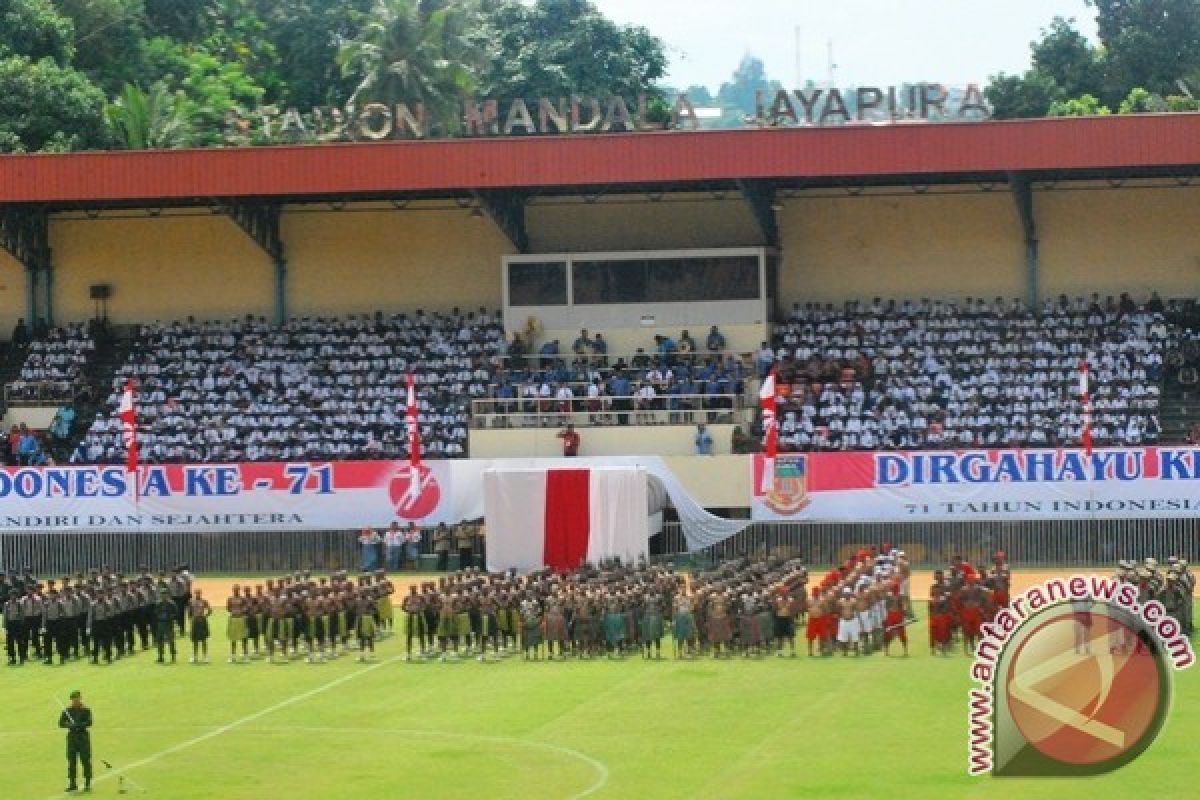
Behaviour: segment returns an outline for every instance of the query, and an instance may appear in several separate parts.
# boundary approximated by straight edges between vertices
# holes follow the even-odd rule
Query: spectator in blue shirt
[[[18,446],[18,453],[21,465],[33,465],[35,462],[40,449],[39,443],[36,436],[32,431],[25,429],[22,433]]]
[[[724,335],[719,332],[718,327],[713,325],[707,337],[706,342],[707,350],[714,352],[723,351],[726,347],[726,340]]]
[[[586,329],[582,329],[579,336],[575,340],[573,344],[573,352],[578,355],[586,355],[591,351],[593,343]]]
[[[628,422],[628,412],[631,407],[630,399],[632,392],[632,385],[623,372],[617,372],[609,382],[609,393],[613,398],[613,407],[617,412],[618,424],[625,426]]]
[[[713,440],[711,434],[707,431],[704,423],[697,424],[697,431],[695,437],[695,445],[697,455],[707,456],[713,454]]]

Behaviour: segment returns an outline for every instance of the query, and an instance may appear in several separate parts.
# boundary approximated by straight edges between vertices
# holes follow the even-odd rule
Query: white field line
[[[596,772],[597,779],[581,792],[571,795],[568,800],[583,800],[601,790],[609,781],[609,769],[604,763],[579,751],[548,743],[515,738],[429,730],[405,729],[300,727],[299,727],[259,728],[253,732],[272,733],[307,732],[350,733],[385,733],[461,739],[543,749],[583,762]],[[205,733],[154,754],[94,777],[93,784],[108,780],[145,766],[246,725],[284,708],[300,703],[387,665],[403,660],[406,656],[400,655],[380,662],[340,677],[222,726],[210,729]],[[53,795],[49,800],[64,800],[66,794]],[[127,730],[149,730],[131,728]]]

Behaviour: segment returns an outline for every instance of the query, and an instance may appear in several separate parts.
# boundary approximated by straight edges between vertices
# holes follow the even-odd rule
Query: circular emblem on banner
[[[392,477],[388,489],[390,498],[399,517],[408,520],[419,520],[429,516],[435,512],[440,502],[440,487],[430,467],[424,464],[414,466],[408,465],[399,468]]]
[[[1149,746],[1161,727],[1170,700],[1160,655],[1134,629],[1104,604],[1065,604],[1049,612],[1021,643],[1009,665],[1005,689],[1012,721],[1027,744],[1051,762],[1070,768],[1106,769],[1125,763]]]

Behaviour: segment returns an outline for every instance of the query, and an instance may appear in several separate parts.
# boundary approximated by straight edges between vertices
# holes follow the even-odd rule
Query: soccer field
[[[59,700],[78,687],[94,712],[95,795],[117,793],[116,770],[127,771],[129,794],[182,800],[186,798],[549,798],[1038,798],[1195,797],[1200,771],[1193,749],[1200,736],[1200,669],[1176,673],[1174,706],[1161,736],[1141,758],[1114,774],[1089,779],[1001,780],[966,776],[966,695],[970,685],[967,656],[930,657],[923,624],[912,627],[912,656],[698,661],[644,660],[523,663],[518,657],[495,663],[405,663],[400,636],[380,643],[375,664],[359,664],[352,654],[326,664],[226,664],[223,615],[214,616],[212,665],[190,666],[182,639],[178,666],[158,666],[151,651],[109,666],[28,667],[5,670],[0,695],[0,798],[57,798],[65,785],[64,734],[56,728]]]

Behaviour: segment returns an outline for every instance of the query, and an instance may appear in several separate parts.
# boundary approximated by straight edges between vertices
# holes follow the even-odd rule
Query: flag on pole
[[[777,452],[778,434],[778,423],[776,411],[776,384],[777,368],[773,367],[761,385],[759,396],[765,442],[765,454],[761,479],[761,491],[766,494],[773,489],[775,477],[775,464]]]
[[[1092,427],[1092,409],[1090,399],[1089,372],[1089,365],[1086,357],[1080,364],[1079,388],[1082,407],[1082,426],[1081,439],[1086,453],[1090,458],[1093,448]]]
[[[133,379],[128,379],[119,401],[118,414],[121,423],[122,435],[122,441],[127,454],[126,465],[127,472],[132,473],[133,477],[132,488],[133,488],[135,504],[138,502],[139,494],[137,483],[137,471],[139,459],[139,447],[137,435],[137,415]]]
[[[407,376],[407,392],[406,425],[409,443],[409,455],[410,465],[415,467],[421,463],[421,445],[417,403],[415,387],[415,375],[410,372]]]

